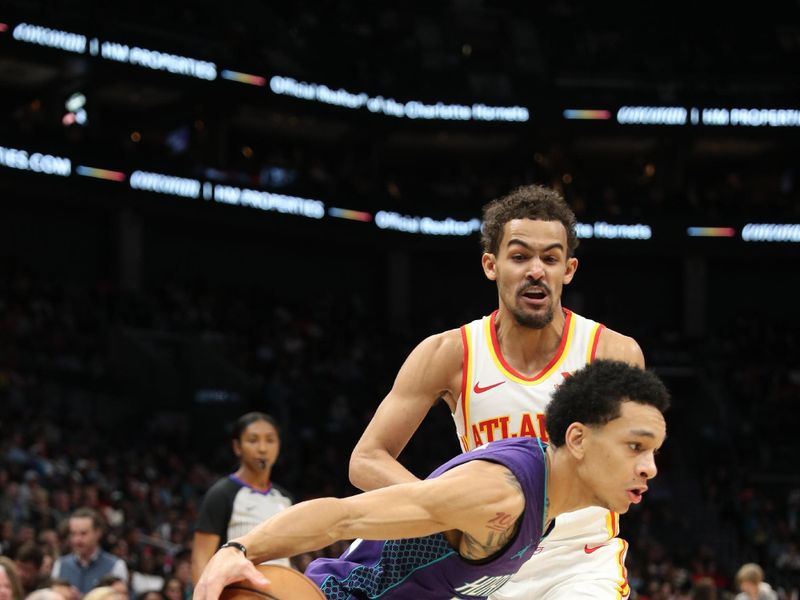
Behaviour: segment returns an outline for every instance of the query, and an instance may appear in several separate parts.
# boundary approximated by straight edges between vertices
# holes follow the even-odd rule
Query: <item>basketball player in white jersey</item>
[[[572,281],[579,263],[573,254],[578,244],[575,215],[557,192],[538,186],[524,186],[484,207],[482,264],[486,277],[497,284],[499,307],[490,315],[458,328],[428,337],[413,350],[401,368],[391,391],[383,400],[352,454],[349,473],[352,483],[364,491],[418,479],[396,460],[432,406],[441,398],[449,405],[459,438],[465,451],[495,439],[532,436],[547,440],[543,413],[553,390],[572,372],[597,358],[613,359],[644,367],[644,357],[636,341],[561,307],[562,287]],[[532,599],[547,600],[620,600],[630,595],[624,564],[628,544],[618,537],[618,514],[598,508],[589,508],[560,516],[552,533],[514,578],[492,596],[492,600]]]

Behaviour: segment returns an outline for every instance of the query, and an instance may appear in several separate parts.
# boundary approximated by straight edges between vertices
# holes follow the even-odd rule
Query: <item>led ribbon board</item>
[[[582,239],[633,240],[648,240],[652,238],[652,226],[645,224],[610,224],[604,221],[598,221],[593,224],[577,223],[576,228],[577,237]]]
[[[623,106],[616,111],[616,120],[619,125],[695,126],[699,125],[713,127],[800,127],[800,109],[790,108],[741,108],[654,106]]]
[[[209,81],[217,79],[217,66],[212,62],[110,41],[103,41],[96,37],[88,38],[86,35],[39,26],[34,24],[20,23],[13,28],[12,37],[18,41],[79,54],[88,54],[117,62],[125,63],[158,71],[165,71],[173,74],[187,76]]]
[[[692,226],[687,228],[687,235],[690,237],[734,237],[736,233],[735,229],[731,227],[710,227]]]
[[[432,235],[447,235],[468,236],[480,230],[481,223],[479,219],[473,219],[465,221],[448,218],[439,220],[428,217],[411,216],[389,211],[378,211],[375,216],[375,223],[379,228],[404,232]]]
[[[72,163],[70,159],[37,152],[31,153],[25,150],[4,147],[0,146],[0,165],[9,168],[51,175],[66,177],[70,175],[72,171]]]
[[[364,92],[354,93],[341,88],[334,90],[323,84],[302,82],[288,77],[275,76],[270,79],[270,90],[277,95],[283,95],[309,101],[313,101],[350,109],[366,109],[370,112],[400,118],[428,120],[479,121],[525,122],[531,118],[528,109],[520,106],[488,106],[477,102],[471,105],[451,104],[443,102],[427,103],[415,100],[403,102],[381,96],[370,96]]]
[[[530,113],[527,108],[519,106],[492,106],[479,103],[464,104],[440,101],[426,102],[417,100],[399,101],[379,95],[370,95],[364,92],[354,93],[342,88],[334,89],[322,83],[300,82],[290,77],[276,76],[269,78],[269,89],[273,94],[311,101],[354,110],[365,109],[371,113],[414,120],[505,122],[519,123],[529,121]],[[267,78],[257,74],[252,74],[230,69],[220,71],[214,62],[141,47],[73,32],[59,30],[28,23],[20,23],[14,27],[12,37],[20,42],[38,45],[78,54],[87,54],[107,60],[212,82],[220,78],[260,87],[266,87]]]
[[[133,190],[249,208],[315,219],[326,218],[326,206],[323,201],[222,184],[203,180],[141,170],[123,171],[78,164],[74,171],[75,175],[116,183],[128,182],[128,186]],[[374,216],[374,224],[378,229],[433,236],[470,236],[481,231],[481,222],[478,218],[464,219],[405,215],[391,211],[378,211]],[[67,177],[73,173],[71,158],[0,146],[0,166],[29,172]],[[598,221],[592,224],[577,223],[577,237],[610,240],[648,240],[652,238],[652,226],[645,224],[610,224],[604,221]],[[331,206],[327,211],[328,217],[368,223],[373,222],[373,216],[367,212]],[[800,237],[800,226],[794,227]]]
[[[746,242],[789,242],[796,243],[800,242],[800,224],[793,223],[781,224],[755,223],[747,223],[743,228],[741,233],[742,239]]]

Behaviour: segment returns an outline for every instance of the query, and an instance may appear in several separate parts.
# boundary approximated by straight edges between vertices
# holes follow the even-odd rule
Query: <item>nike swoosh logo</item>
[[[501,381],[499,382],[485,387],[481,387],[477,381],[473,389],[475,394],[480,394],[505,383],[505,381]]]
[[[603,547],[607,545],[606,544],[602,544],[594,547],[590,547],[588,544],[584,546],[584,551],[586,554],[590,554]]]

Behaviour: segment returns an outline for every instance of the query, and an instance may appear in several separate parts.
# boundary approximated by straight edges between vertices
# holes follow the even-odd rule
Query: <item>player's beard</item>
[[[519,325],[534,329],[542,329],[552,322],[554,315],[552,304],[551,304],[544,313],[539,313],[531,314],[519,309],[512,309],[511,313]]]
[[[514,307],[511,311],[511,313],[519,325],[534,329],[542,329],[552,322],[554,315],[551,290],[547,285],[542,282],[527,281],[518,292],[518,296],[522,296],[527,289],[531,287],[540,287],[544,289],[547,296],[551,301],[544,312],[530,313],[518,307]]]

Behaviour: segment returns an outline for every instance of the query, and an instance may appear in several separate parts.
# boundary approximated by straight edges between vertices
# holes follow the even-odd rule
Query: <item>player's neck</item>
[[[502,355],[517,371],[527,376],[534,376],[552,360],[560,347],[565,324],[565,315],[560,305],[555,307],[552,321],[540,329],[524,326],[518,323],[514,316],[501,306],[495,317],[495,328]]]
[[[579,478],[575,476],[574,462],[566,449],[558,449],[552,446],[547,446],[546,455],[548,462],[547,497],[547,508],[545,518],[548,522],[559,515],[567,512],[571,512],[591,505],[592,497],[582,484]]]

